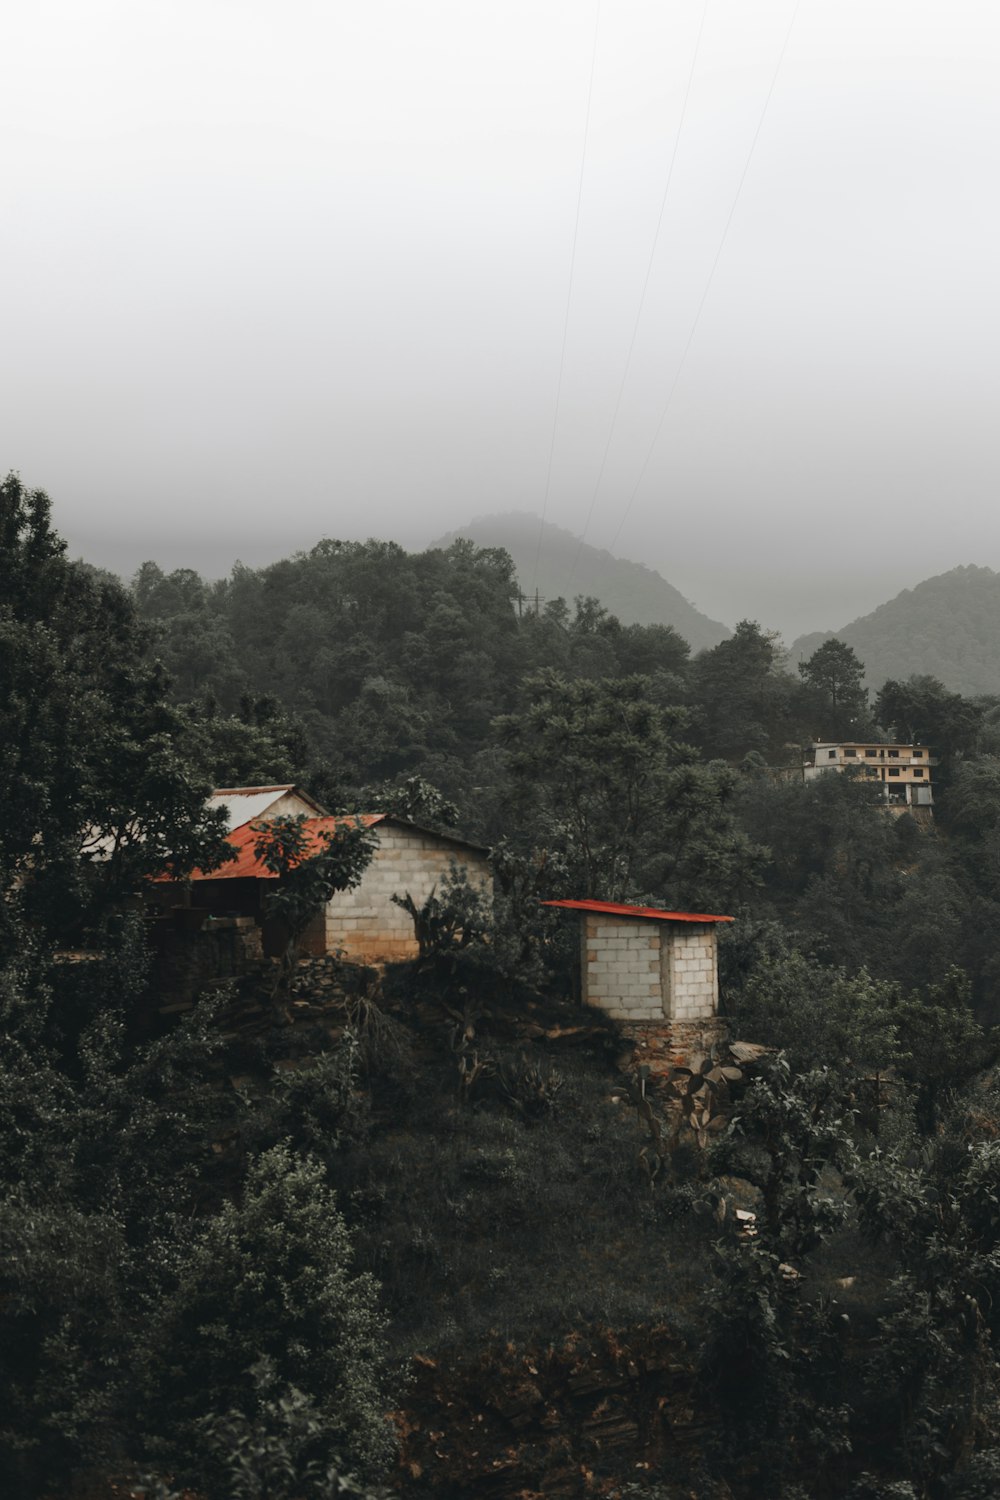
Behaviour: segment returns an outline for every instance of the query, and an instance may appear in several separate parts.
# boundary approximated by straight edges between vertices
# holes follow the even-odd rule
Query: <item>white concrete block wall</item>
[[[486,856],[448,843],[432,835],[390,824],[377,826],[378,847],[359,885],[354,891],[337,893],[328,904],[326,914],[326,950],[344,949],[350,959],[363,962],[395,961],[417,956],[418,948],[410,915],[391,900],[393,894],[410,894],[420,907],[436,886],[439,890],[453,863],[465,867],[471,881],[484,885],[492,895],[492,881]]]
[[[582,925],[582,946],[581,964],[584,1000],[620,1020],[636,1022],[662,1020],[664,1016],[661,987],[661,924],[602,914],[585,913]]]
[[[718,1013],[718,980],[715,924],[703,923],[691,924],[671,923],[671,940],[670,969],[671,1018],[683,1022],[709,1020]]]
[[[686,1023],[714,1019],[718,1008],[718,986],[715,925],[668,922],[587,912],[583,914],[581,966],[583,999],[619,1020],[634,1023],[673,1021]]]

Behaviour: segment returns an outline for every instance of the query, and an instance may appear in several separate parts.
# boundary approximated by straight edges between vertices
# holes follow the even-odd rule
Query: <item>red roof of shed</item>
[[[642,919],[706,923],[715,922],[730,922],[734,920],[733,916],[698,913],[685,913],[655,908],[587,900],[556,900],[542,902],[543,905]]]

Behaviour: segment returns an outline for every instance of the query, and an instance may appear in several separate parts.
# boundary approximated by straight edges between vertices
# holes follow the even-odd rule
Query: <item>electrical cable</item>
[[[583,529],[579,537],[566,586],[567,597],[570,592],[582,549],[592,518],[615,432],[623,394],[630,370],[639,326],[643,312],[667,202],[669,194],[705,25],[709,0],[704,0],[700,21],[664,188],[660,203],[659,212],[621,379],[619,385],[608,434]]]
[[[564,320],[555,406],[548,458],[545,486],[531,586],[531,593],[535,591],[541,550],[543,531],[545,525],[561,402],[568,332],[572,299],[582,198],[589,133],[601,6],[601,0],[597,0],[594,27],[582,154],[581,158],[567,295]]]
[[[771,99],[802,0],[796,0],[745,162],[729,214],[679,362],[672,381],[664,408],[627,503],[620,518],[618,526],[606,550],[611,551],[617,542],[639,489],[666,421],[718,266],[724,249]]]

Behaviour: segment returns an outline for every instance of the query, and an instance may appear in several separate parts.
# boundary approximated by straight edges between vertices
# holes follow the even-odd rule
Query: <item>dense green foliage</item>
[[[671,626],[696,650],[714,647],[729,634],[727,627],[705,616],[657,571],[593,546],[567,530],[529,513],[510,512],[479,519],[463,527],[460,535],[481,547],[502,548],[513,560],[525,607],[533,607],[536,591],[543,602],[580,593],[599,597],[608,609],[626,624]],[[440,545],[446,545],[456,537],[448,537]]]
[[[9,475],[0,486],[0,554],[3,582],[0,597],[0,890],[9,911],[13,892],[24,894],[34,918],[63,933],[82,919],[97,920],[108,904],[135,887],[136,881],[169,865],[182,874],[199,858],[210,865],[226,856],[217,815],[205,812],[205,787],[179,749],[182,716],[166,703],[162,670],[145,659],[146,638],[126,592],[116,584],[94,581],[88,571],[65,560],[65,544],[51,531],[48,498]]]
[[[970,695],[1000,693],[1000,671],[995,644],[1000,626],[1000,575],[986,566],[960,566],[924,581],[841,628],[836,634],[866,663],[868,684],[876,686],[889,678],[900,679],[912,675],[937,678],[954,691]],[[822,634],[809,634],[793,644],[795,658],[811,656],[825,639]]]
[[[777,637],[754,622],[740,622],[730,637],[692,658],[678,634],[664,626],[624,626],[591,598],[518,613],[512,566],[504,553],[463,543],[413,556],[389,544],[323,542],[306,555],[208,586],[187,571],[168,575],[146,563],[134,582],[136,602],[178,678],[190,759],[218,782],[240,770],[270,779],[298,777],[332,807],[364,810],[398,804],[404,785],[427,785],[455,807],[446,820],[538,868],[556,868],[575,894],[739,910],[748,923],[777,920],[816,959],[912,987],[940,982],[954,965],[969,975],[976,1012],[986,1021],[1000,1017],[1000,968],[990,934],[1000,921],[1000,893],[993,862],[1000,703],[966,698],[927,675],[888,680],[871,703],[861,683],[864,665],[846,642],[826,641],[792,673]],[[886,819],[871,790],[843,775],[804,784],[774,771],[799,766],[804,743],[841,734],[856,738],[920,737],[936,750],[937,836],[920,836],[911,818]]]
[[[643,1344],[649,1374],[671,1363],[657,1341],[685,1342],[689,1399],[703,1414],[697,1461],[680,1453],[646,1484],[631,1449],[564,1450],[557,1493],[757,1497],[951,1500],[995,1493],[999,1439],[1000,1116],[993,1028],[1000,1008],[1000,704],[901,672],[869,702],[851,644],[829,641],[792,673],[777,638],[753,621],[696,657],[669,627],[624,625],[591,597],[520,611],[510,558],[465,542],[413,556],[390,544],[322,542],[308,554],[216,583],[144,564],[129,593],[66,559],[43,497],[8,477],[0,501],[0,1490],[25,1498],[61,1494],[71,1480],[197,1486],[200,1497],[364,1495],[391,1469],[395,1444],[418,1429],[397,1364],[413,1354],[443,1373],[494,1348],[555,1349],[593,1327]],[[389,810],[492,842],[497,899],[491,913],[457,869],[415,916],[421,959],[345,989],[338,1020],[294,1043],[288,992],[245,1039],[217,996],[179,1022],[159,1016],[139,910],[146,876],[220,858],[220,831],[203,810],[208,785],[298,780],[336,812]],[[616,1027],[572,1002],[574,935],[541,899],[585,895],[735,913],[720,952],[724,997],[739,1035],[776,1050],[714,1075],[719,1129],[690,1130],[654,1081],[624,1083]],[[804,742],[846,734],[927,738],[940,755],[935,823],[889,814],[868,782],[853,775],[796,776]],[[300,827],[281,823],[260,836],[293,937],[325,895],[356,880],[369,851],[355,826],[304,862]],[[496,1494],[548,1491],[540,1445],[530,1471]],[[431,1479],[412,1463],[398,1474],[404,1492],[431,1493]],[[521,1413],[523,1392],[492,1397],[491,1411]],[[756,1213],[756,1235],[741,1232],[733,1204]]]

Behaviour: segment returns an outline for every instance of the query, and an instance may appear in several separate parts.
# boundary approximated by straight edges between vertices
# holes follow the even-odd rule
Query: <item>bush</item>
[[[108,1457],[107,1445],[113,1438],[123,1372],[119,1365],[127,1324],[121,1269],[125,1258],[123,1225],[106,1216],[85,1214],[64,1203],[42,1200],[39,1190],[11,1193],[0,1205],[0,1494],[31,1495]]]
[[[213,1472],[213,1493],[225,1494],[228,1500],[333,1500],[337,1497],[349,1497],[353,1500],[378,1500],[388,1492],[371,1489],[353,1476],[330,1454],[325,1425],[312,1400],[294,1387],[279,1388],[272,1360],[263,1357],[249,1372],[255,1386],[255,1406],[250,1418],[239,1410],[210,1414],[196,1423],[206,1447]]]
[[[207,1412],[237,1412],[252,1420],[256,1395],[248,1372],[263,1355],[272,1361],[275,1381],[295,1388],[311,1401],[327,1452],[369,1472],[388,1462],[394,1445],[384,1414],[388,1404],[382,1372],[382,1321],[376,1302],[377,1285],[370,1276],[352,1274],[349,1236],[321,1165],[281,1145],[264,1153],[249,1168],[240,1203],[227,1203],[174,1254],[174,1280],[153,1308],[144,1363],[144,1416],[153,1451],[163,1450],[177,1471],[197,1482],[209,1458],[203,1441],[192,1462],[189,1447],[196,1420]]]

